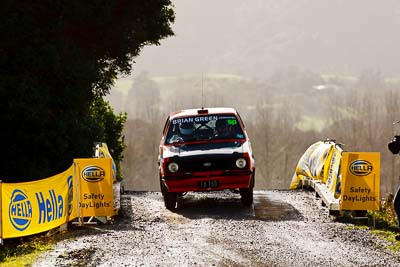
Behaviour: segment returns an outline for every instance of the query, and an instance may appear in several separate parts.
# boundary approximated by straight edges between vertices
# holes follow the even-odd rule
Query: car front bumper
[[[248,188],[252,185],[252,177],[253,171],[247,170],[242,171],[238,171],[226,173],[220,172],[195,173],[189,174],[170,176],[166,176],[162,177],[162,181],[167,188],[169,192],[181,193],[185,192],[194,191],[214,191],[227,189]]]

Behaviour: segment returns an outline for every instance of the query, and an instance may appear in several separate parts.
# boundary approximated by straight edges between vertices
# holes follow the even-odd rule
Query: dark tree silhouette
[[[43,178],[63,170],[71,164],[74,157],[84,157],[91,156],[93,143],[99,136],[97,132],[103,123],[99,123],[99,118],[94,118],[93,112],[96,98],[106,95],[118,74],[129,74],[132,70],[132,61],[145,45],[158,45],[160,39],[173,35],[171,24],[174,20],[174,14],[170,0],[148,0],[144,1],[132,0],[51,0],[29,1],[7,0],[0,3],[0,119],[1,126],[0,137],[0,146],[2,150],[0,164],[0,178],[4,181],[17,181]],[[112,138],[121,138],[118,134]]]

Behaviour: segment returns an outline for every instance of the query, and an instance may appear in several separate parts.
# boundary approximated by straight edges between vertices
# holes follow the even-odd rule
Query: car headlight
[[[237,167],[242,169],[243,168],[246,166],[246,160],[244,158],[240,158],[236,160],[236,165]]]
[[[174,173],[178,171],[179,169],[179,165],[177,163],[173,162],[172,162],[168,164],[168,170],[172,173]]]

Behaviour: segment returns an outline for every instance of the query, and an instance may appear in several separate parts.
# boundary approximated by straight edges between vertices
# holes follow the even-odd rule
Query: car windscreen
[[[245,136],[238,119],[235,115],[226,115],[220,114],[218,115],[206,115],[182,117],[173,119],[170,122],[166,138],[166,144],[207,140],[218,140],[241,139],[245,139]]]

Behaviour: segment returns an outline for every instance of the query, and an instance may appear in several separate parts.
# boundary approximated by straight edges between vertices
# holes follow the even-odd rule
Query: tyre
[[[164,194],[164,203],[166,208],[170,210],[175,209],[176,205],[176,202],[177,198],[176,194],[167,192],[169,193]]]
[[[255,182],[255,170],[253,170],[253,172],[250,183],[250,187],[248,188],[242,188],[240,189],[241,201],[243,206],[248,207],[252,205],[253,203],[253,190]]]
[[[252,205],[253,201],[253,187],[249,187],[251,188],[242,188],[240,189],[241,201],[243,206],[248,207]]]
[[[175,209],[177,200],[177,194],[169,192],[168,193],[168,189],[167,189],[162,181],[160,181],[161,190],[164,200],[165,207],[170,210]]]

